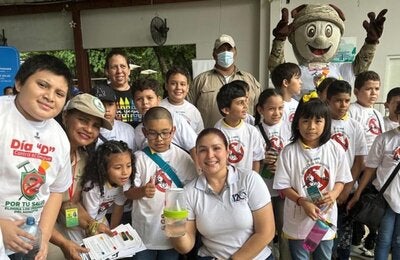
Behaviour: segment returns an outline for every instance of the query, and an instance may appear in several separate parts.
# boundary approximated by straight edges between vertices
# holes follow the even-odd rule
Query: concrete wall
[[[150,20],[157,15],[167,19],[169,30],[166,45],[181,44],[196,44],[197,59],[211,59],[214,40],[222,33],[230,34],[235,39],[238,50],[238,64],[242,69],[252,72],[258,79],[260,71],[260,15],[261,9],[269,8],[268,1],[262,0],[255,1],[241,0],[212,0],[205,1],[158,5],[152,6],[137,6],[133,7],[90,10],[82,11],[81,16],[83,40],[84,48],[154,46],[150,33]],[[6,17],[0,17],[0,26],[5,29],[9,45],[17,47],[20,51],[47,50],[73,49],[73,40],[72,30],[69,24],[71,17],[69,13],[60,12],[37,15]],[[264,57],[267,52],[267,35],[263,35]],[[261,59],[264,64],[265,59]]]
[[[346,24],[345,36],[357,37],[357,48],[361,47],[366,34],[362,26],[362,21],[367,18],[367,12],[372,11],[378,12],[385,7],[389,9],[383,35],[374,60],[370,68],[378,72],[382,77],[382,82],[385,82],[387,59],[391,56],[400,54],[398,43],[400,39],[397,27],[400,23],[400,2],[396,0],[353,0],[319,1],[311,0],[307,1],[293,0],[288,4],[283,0],[210,0],[205,1],[147,6],[141,6],[81,11],[81,16],[84,48],[152,46],[153,42],[150,35],[149,27],[151,19],[156,15],[166,18],[170,29],[166,44],[196,44],[197,59],[210,59],[214,41],[222,32],[232,35],[237,43],[238,53],[238,66],[254,74],[264,86],[268,74],[265,63],[269,52],[272,36],[272,30],[280,19],[280,9],[286,7],[290,10],[305,2],[310,3],[333,3],[342,9],[346,17]],[[71,17],[69,13],[60,12],[35,15],[0,17],[0,29],[5,29],[8,44],[17,48],[22,51],[73,49],[73,35],[70,25]],[[296,62],[290,45],[287,41],[286,48],[286,60]],[[383,97],[390,86],[384,86]]]

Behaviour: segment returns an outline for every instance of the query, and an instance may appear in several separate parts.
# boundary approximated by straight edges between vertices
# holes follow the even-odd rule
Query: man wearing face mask
[[[215,123],[222,117],[218,109],[216,102],[216,97],[219,90],[223,85],[235,80],[243,80],[249,85],[248,104],[249,109],[248,113],[252,115],[254,112],[254,108],[260,94],[260,83],[250,73],[240,70],[235,64],[235,60],[237,55],[237,51],[235,43],[232,37],[223,33],[215,42],[213,52],[213,57],[216,63],[214,68],[199,75],[194,79],[192,85],[189,89],[187,99],[199,109],[203,119],[205,128],[210,127],[214,127]]]

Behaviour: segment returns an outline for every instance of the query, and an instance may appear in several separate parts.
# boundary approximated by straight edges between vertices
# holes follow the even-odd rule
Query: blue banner
[[[20,64],[20,59],[18,50],[16,48],[8,46],[0,46],[0,91],[1,89],[0,95],[3,95],[3,89],[8,86],[14,87],[14,78],[19,68]]]

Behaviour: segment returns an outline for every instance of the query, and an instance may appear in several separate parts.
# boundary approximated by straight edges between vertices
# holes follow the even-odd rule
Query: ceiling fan
[[[163,19],[157,16],[156,16],[151,20],[150,29],[151,35],[153,40],[157,45],[161,46],[166,42],[167,36],[169,29],[167,26],[167,24],[166,19]]]

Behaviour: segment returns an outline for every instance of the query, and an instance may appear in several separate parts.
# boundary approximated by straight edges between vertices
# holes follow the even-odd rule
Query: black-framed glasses
[[[158,132],[145,129],[147,139],[150,140],[154,140],[158,138],[159,136],[163,139],[166,139],[171,137],[173,130],[167,131]]]

